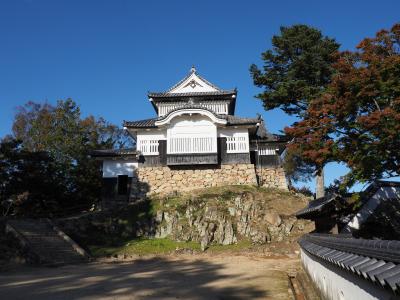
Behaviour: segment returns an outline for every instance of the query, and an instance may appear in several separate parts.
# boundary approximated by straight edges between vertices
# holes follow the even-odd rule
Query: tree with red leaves
[[[396,24],[389,30],[380,30],[374,38],[366,38],[357,46],[357,50],[353,52],[347,51],[339,53],[337,61],[334,65],[336,72],[326,92],[312,101],[303,120],[285,129],[286,133],[293,137],[294,141],[289,147],[289,151],[300,152],[304,160],[317,165],[323,165],[329,161],[345,162],[352,170],[348,175],[348,186],[356,181],[363,182],[400,175],[400,28],[400,24]]]

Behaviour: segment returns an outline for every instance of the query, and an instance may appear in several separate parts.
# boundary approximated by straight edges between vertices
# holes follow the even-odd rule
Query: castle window
[[[249,151],[248,142],[248,138],[247,134],[245,135],[236,135],[228,137],[227,138],[226,142],[227,148],[227,153],[245,153]]]
[[[157,140],[150,140],[152,139],[146,140],[142,140],[142,139],[137,141],[137,149],[144,155],[158,155],[159,153],[159,149],[158,151],[159,145],[159,141]]]
[[[276,147],[270,146],[263,146],[258,149],[258,155],[263,156],[272,155],[276,155],[277,153],[277,151]]]

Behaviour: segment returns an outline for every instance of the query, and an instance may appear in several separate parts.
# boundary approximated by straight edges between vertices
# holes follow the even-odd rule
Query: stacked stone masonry
[[[273,168],[258,168],[256,171],[257,175],[259,178],[259,183],[261,186],[277,188],[287,190],[288,186],[284,170],[282,167],[277,167]]]
[[[196,166],[196,169],[186,168],[152,167],[142,167],[137,170],[137,180],[142,186],[142,192],[149,194],[157,193],[164,194],[168,194],[175,191],[180,192],[188,191],[196,189],[218,186],[233,185],[257,185],[256,171],[253,164],[232,164],[230,165],[222,165],[216,168],[208,167],[202,167]],[[263,179],[263,186],[282,188],[287,189],[285,176],[283,170],[272,168],[270,169],[263,169],[262,173]],[[275,178],[279,176],[283,178]]]

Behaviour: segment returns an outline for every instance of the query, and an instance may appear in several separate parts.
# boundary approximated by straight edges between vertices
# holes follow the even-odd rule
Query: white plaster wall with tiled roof
[[[204,115],[194,113],[192,114],[185,110],[185,114],[175,116],[169,121],[162,125],[163,127],[156,129],[143,129],[137,131],[137,148],[143,155],[158,155],[157,146],[159,140],[167,140],[167,154],[186,153],[217,153],[217,137],[222,137],[227,138],[227,147],[228,153],[249,153],[249,139],[248,124],[243,124],[244,127],[240,126],[224,127],[227,125],[214,122],[216,121],[208,115]],[[252,120],[253,122],[258,120]]]
[[[165,128],[164,130],[152,129],[154,130],[146,130],[138,131],[136,138],[136,142],[138,151],[142,154],[145,155],[158,155],[159,153],[158,146],[159,148],[159,141],[162,140],[166,140],[166,132]]]
[[[138,163],[137,161],[129,160],[104,160],[103,163],[102,171],[103,175],[103,178],[113,178],[117,177],[121,175],[126,175],[130,177],[133,177],[135,171],[138,167]]]

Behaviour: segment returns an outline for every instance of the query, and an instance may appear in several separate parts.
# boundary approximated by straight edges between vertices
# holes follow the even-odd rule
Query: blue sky
[[[15,107],[31,100],[39,102],[47,101],[53,103],[58,99],[72,98],[80,105],[84,115],[102,116],[110,122],[121,124],[123,120],[132,120],[152,117],[154,112],[146,96],[147,91],[165,90],[186,75],[191,66],[195,65],[200,74],[222,88],[238,88],[237,114],[243,116],[253,116],[258,112],[262,113],[270,131],[277,132],[294,121],[278,110],[265,112],[259,101],[253,98],[259,90],[254,87],[248,70],[251,63],[261,64],[260,54],[270,47],[271,36],[279,32],[279,27],[302,23],[316,27],[342,44],[341,49],[353,49],[362,38],[374,35],[380,28],[387,28],[399,21],[400,1],[319,1],[315,0],[301,1],[177,1],[79,0],[0,0],[0,137],[10,133]],[[326,177],[328,183],[346,172],[344,166],[328,165]]]

